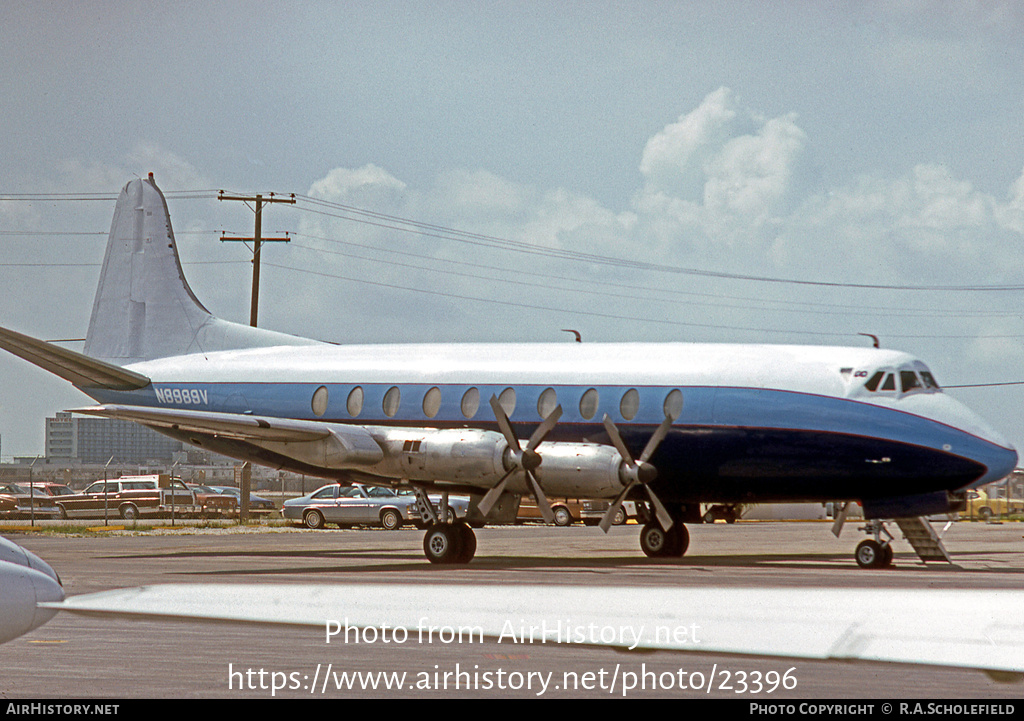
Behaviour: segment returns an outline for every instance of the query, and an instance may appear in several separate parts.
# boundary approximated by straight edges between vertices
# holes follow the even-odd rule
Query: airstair
[[[923,562],[942,562],[953,563],[942,543],[940,537],[927,519],[922,517],[894,519],[906,539],[914,549]]]

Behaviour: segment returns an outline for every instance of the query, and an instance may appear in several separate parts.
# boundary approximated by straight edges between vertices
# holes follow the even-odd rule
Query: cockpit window
[[[868,390],[873,392],[877,390],[878,386],[885,374],[881,371],[877,371],[865,384],[865,388]]]
[[[921,362],[915,362],[912,368],[889,369],[889,368],[873,371],[868,380],[864,382],[863,389],[871,393],[880,392],[894,392],[904,394],[915,392],[941,392],[941,389],[931,373]],[[866,377],[869,371],[858,371],[859,377]]]
[[[904,393],[914,389],[922,387],[921,382],[916,373],[912,371],[902,370],[900,374],[902,389]]]

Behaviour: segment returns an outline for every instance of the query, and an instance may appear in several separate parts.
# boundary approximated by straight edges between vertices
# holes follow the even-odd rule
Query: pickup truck
[[[55,500],[61,518],[103,518],[105,514],[131,521],[144,517],[168,516],[172,514],[179,516],[200,517],[237,515],[237,500],[231,497],[197,492],[189,489],[179,480],[170,478],[167,474],[127,477],[91,483],[82,493],[61,496]]]

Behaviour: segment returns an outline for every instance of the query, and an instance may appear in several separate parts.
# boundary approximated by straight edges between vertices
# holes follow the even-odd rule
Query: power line
[[[809,286],[858,289],[918,291],[1003,292],[1024,290],[1024,285],[912,285],[849,283],[782,278],[687,268],[554,248],[476,233],[376,212],[297,194],[296,198],[311,204],[343,211],[352,215],[342,215],[296,205],[299,210],[383,228],[481,246],[496,247],[516,252],[673,274],[680,274],[723,279]]]
[[[569,278],[564,274],[559,275],[442,258],[300,233],[295,233],[294,237],[305,238],[361,248],[377,253],[383,252],[406,257],[453,265],[494,271],[506,275],[499,277],[426,267],[420,264],[404,263],[373,256],[315,247],[295,242],[292,246],[306,251],[323,253],[446,275],[577,293],[642,300],[648,299],[660,302],[728,308],[750,309],[750,306],[716,302],[720,300],[794,306],[790,308],[763,308],[772,312],[808,313],[818,315],[838,315],[879,311],[891,316],[910,317],[1002,317],[1020,315],[1014,310],[980,310],[946,311],[934,309],[819,303],[692,292],[632,284]],[[559,281],[590,284],[591,288],[575,288],[517,280],[520,275]],[[627,293],[621,294],[607,292],[606,288],[625,289]],[[676,297],[672,298],[658,297],[644,291],[650,291]],[[704,300],[679,300],[675,298],[696,298]]]

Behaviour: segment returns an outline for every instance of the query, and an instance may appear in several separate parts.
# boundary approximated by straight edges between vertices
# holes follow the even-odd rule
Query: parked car
[[[548,500],[554,516],[554,522],[556,526],[568,526],[583,519],[583,503],[576,499],[553,498]],[[521,499],[516,518],[517,522],[530,521],[543,521],[543,515],[532,496],[524,495]]]
[[[307,495],[284,501],[281,514],[287,519],[300,520],[309,528],[322,528],[328,523],[334,523],[342,527],[350,525],[380,525],[389,530],[396,530],[406,523],[420,524],[420,515],[416,505],[415,495],[411,492],[397,492],[387,487],[332,484],[320,488]],[[464,516],[468,507],[468,499],[449,498],[449,507],[460,517]]]
[[[0,495],[0,518],[4,518],[13,517],[17,512],[17,503],[15,499],[5,495]]]
[[[56,517],[60,515],[59,508],[55,505],[53,497],[37,489],[11,482],[1,482],[0,487],[0,496],[4,497],[14,503],[14,509],[9,508],[9,503],[3,504],[5,517],[30,517],[34,515],[46,517]]]
[[[611,505],[612,501],[603,499],[588,499],[583,502],[581,515],[585,524],[591,526],[598,525]],[[612,522],[613,525],[623,525],[631,518],[637,518],[636,502],[627,500],[622,503]]]
[[[30,484],[35,489],[37,493],[41,491],[47,495],[52,496],[57,496],[72,495],[75,493],[71,488],[64,484],[49,482],[34,482]]]
[[[988,521],[994,516],[1001,516],[1024,512],[1024,500],[1006,498],[1006,485],[990,485],[967,491],[967,502],[966,515],[973,518],[979,518],[984,521]]]
[[[250,492],[249,499],[249,509],[250,513],[268,515],[278,510],[275,503],[270,499],[254,494]],[[220,494],[234,496],[238,502],[240,507],[241,501],[241,493],[240,489],[232,486],[210,486],[213,490]]]
[[[167,475],[131,476],[105,481],[97,481],[91,484],[81,493],[54,499],[61,513],[61,517],[102,518],[105,514],[117,515],[126,520],[132,521],[144,516],[161,516],[169,514],[184,516],[238,515],[235,499],[217,494],[191,490],[178,479],[170,479]]]

